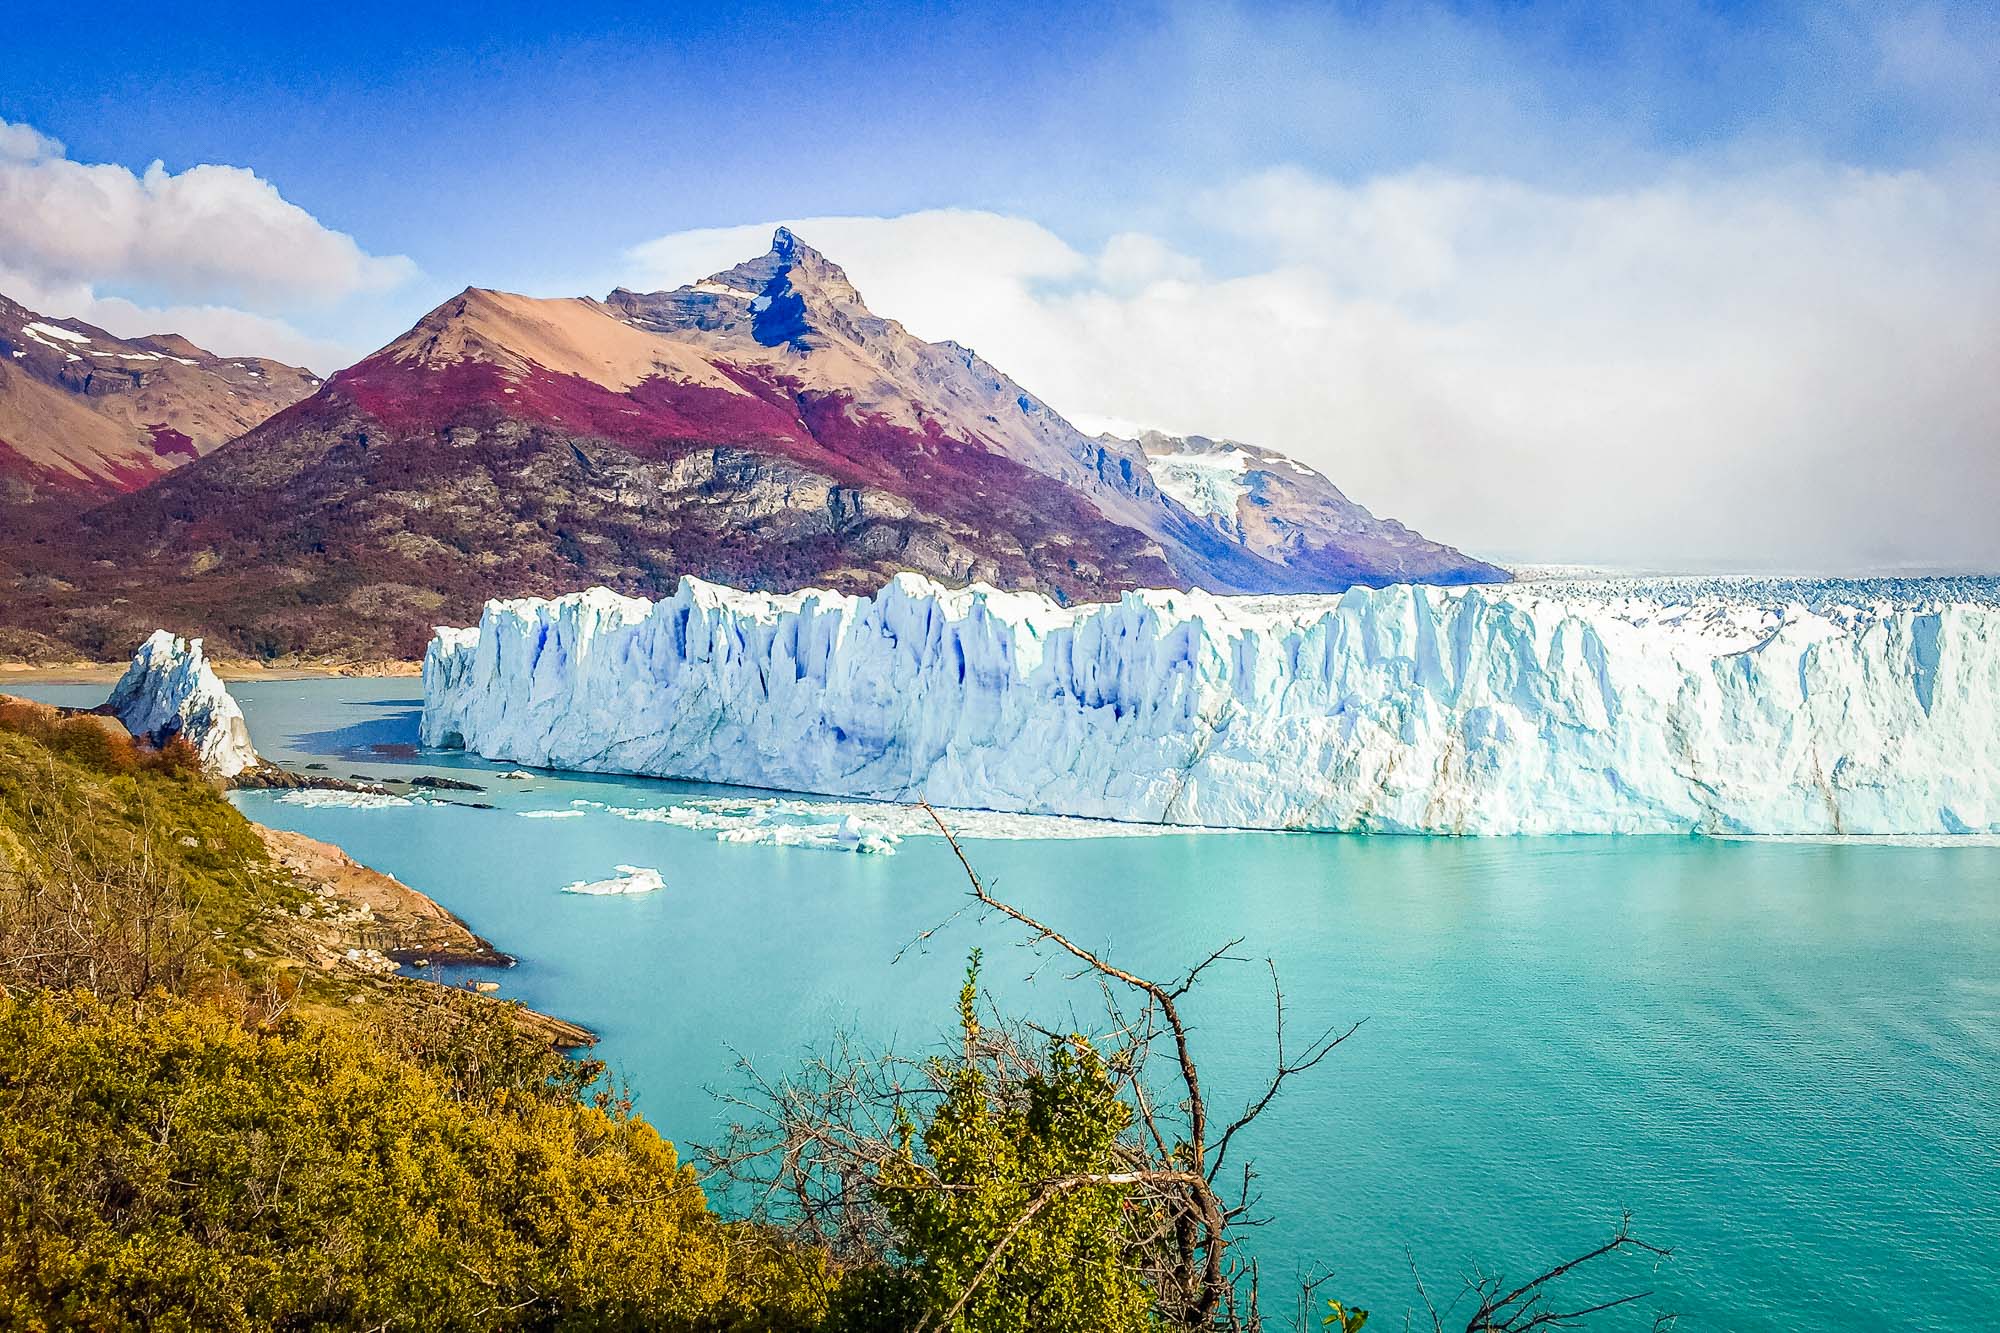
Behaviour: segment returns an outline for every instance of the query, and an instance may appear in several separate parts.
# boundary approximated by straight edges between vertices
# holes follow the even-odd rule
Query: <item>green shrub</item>
[[[911,1118],[901,1117],[902,1143],[877,1176],[880,1199],[910,1265],[909,1275],[931,1327],[958,1308],[948,1328],[966,1333],[1034,1333],[1048,1329],[1137,1330],[1151,1327],[1151,1297],[1131,1262],[1124,1213],[1131,1193],[1126,1186],[1060,1183],[1118,1170],[1118,1143],[1132,1116],[1094,1045],[1079,1037],[1053,1041],[1043,1066],[1012,1084],[1004,1100],[982,1058],[976,1002],[978,957],[975,952],[960,999],[964,1057],[935,1071],[944,1092],[919,1131]]]
[[[423,1068],[385,1054],[361,1035],[301,1021],[257,1034],[200,1005],[162,997],[116,1006],[79,993],[0,998],[0,1325],[32,1329],[629,1328],[702,1330],[811,1328],[822,1308],[823,1270],[711,1215],[692,1173],[646,1122],[566,1099],[493,1093],[482,1104],[456,1098]]]

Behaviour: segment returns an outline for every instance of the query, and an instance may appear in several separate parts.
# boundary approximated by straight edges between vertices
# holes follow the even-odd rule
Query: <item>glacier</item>
[[[1214,827],[1445,834],[1963,835],[2000,833],[2000,599],[1989,585],[1823,585],[1647,580],[1357,588],[1338,596],[1228,597],[1181,591],[1132,591],[1113,603],[1066,607],[1035,594],[943,586],[906,573],[870,596],[747,593],[689,578],[658,604],[598,588],[558,598],[489,601],[476,628],[439,628],[424,657],[423,741],[508,762],[977,809]]]

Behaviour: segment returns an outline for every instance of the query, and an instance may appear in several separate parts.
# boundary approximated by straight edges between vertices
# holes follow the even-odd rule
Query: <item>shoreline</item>
[[[393,659],[300,666],[268,666],[254,661],[209,659],[209,664],[225,682],[242,683],[361,678],[420,678],[422,661]],[[13,661],[0,663],[0,693],[10,684],[37,685],[114,684],[128,667],[130,662],[106,663],[80,662],[52,665]]]
[[[595,1046],[598,1034],[582,1025],[497,994],[498,983],[482,982],[460,987],[436,978],[433,968],[508,969],[519,961],[474,932],[462,919],[423,892],[355,859],[337,845],[296,832],[276,829],[243,815],[260,837],[273,861],[315,888],[322,906],[285,920],[281,935],[286,955],[303,967],[330,973],[350,972],[381,976],[392,981],[432,985],[514,1005],[518,1024],[565,1052]]]

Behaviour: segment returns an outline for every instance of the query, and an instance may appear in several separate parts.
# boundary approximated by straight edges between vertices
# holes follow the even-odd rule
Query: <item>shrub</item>
[[[202,1006],[161,996],[117,1006],[77,992],[0,998],[0,1325],[32,1329],[495,1328],[804,1329],[820,1315],[823,1270],[711,1215],[692,1173],[646,1122],[569,1100],[495,1093],[481,1103],[458,1100],[423,1069],[385,1054],[359,1034],[297,1021],[257,1034]]]
[[[1132,1117],[1095,1046],[1081,1037],[1053,1040],[1043,1065],[1008,1084],[1005,1098],[983,1057],[976,1003],[978,957],[975,952],[960,999],[963,1058],[936,1071],[943,1093],[919,1132],[912,1118],[901,1115],[902,1143],[877,1176],[878,1195],[911,1266],[910,1277],[930,1326],[993,1333],[1031,1333],[1047,1329],[1138,1330],[1150,1327],[1151,1298],[1130,1261],[1124,1212],[1131,1191],[1123,1185],[1081,1183],[1119,1169],[1118,1144]]]

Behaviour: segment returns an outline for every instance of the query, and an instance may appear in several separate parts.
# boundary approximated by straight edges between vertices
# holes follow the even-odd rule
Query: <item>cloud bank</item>
[[[1123,420],[1274,444],[1327,471],[1360,501],[1473,551],[1506,559],[1697,569],[2000,568],[2000,374],[2000,172],[1990,160],[1961,160],[1925,170],[1877,171],[1806,164],[1759,168],[1672,168],[1618,189],[1555,189],[1504,176],[1415,169],[1346,184],[1291,167],[1250,174],[1202,192],[1176,230],[1210,236],[1206,264],[1149,233],[1121,233],[1090,253],[1028,221],[989,213],[936,211],[891,218],[799,218],[788,223],[844,266],[874,307],[926,337],[966,341],[1078,421]],[[663,236],[627,255],[627,285],[674,285],[739,261],[768,243],[769,224]]]
[[[225,355],[254,352],[293,359],[312,357],[321,368],[340,359],[339,349],[299,332],[288,318],[303,310],[329,307],[352,297],[391,290],[416,275],[407,257],[370,255],[349,236],[326,227],[247,168],[201,164],[173,174],[157,161],[138,173],[116,164],[88,164],[71,160],[62,144],[27,125],[0,121],[0,290],[40,311],[90,320],[118,334],[179,331]]]

